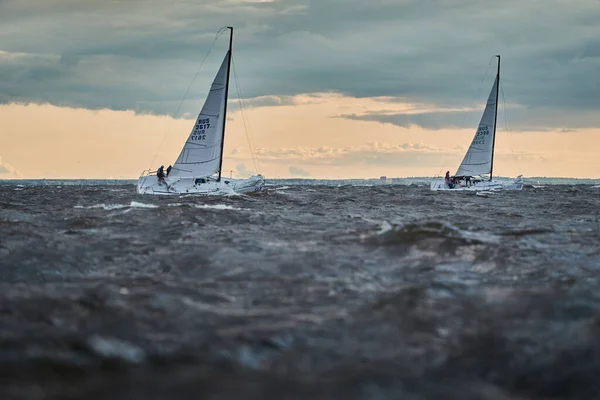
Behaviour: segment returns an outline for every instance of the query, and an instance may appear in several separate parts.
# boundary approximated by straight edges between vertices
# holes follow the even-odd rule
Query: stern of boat
[[[144,173],[138,178],[137,189],[137,194],[169,194],[173,191],[170,187],[168,183],[160,183],[157,176],[149,173]]]
[[[138,178],[137,187],[137,193],[140,194],[145,194],[150,192],[151,194],[153,187],[158,185],[158,178],[155,176],[147,175],[143,175]]]
[[[430,190],[433,191],[445,190],[449,189],[446,183],[445,179],[435,179],[430,182]]]
[[[265,180],[263,175],[259,174],[251,177],[245,180],[238,181],[234,183],[234,191],[238,193],[246,193],[262,191],[265,185]]]
[[[255,189],[255,191],[262,191],[265,185],[265,179],[263,175],[259,174],[249,178],[249,180],[251,184]]]
[[[522,189],[524,185],[523,177],[524,176],[520,175],[512,182],[511,183],[509,189],[516,190],[522,190]]]

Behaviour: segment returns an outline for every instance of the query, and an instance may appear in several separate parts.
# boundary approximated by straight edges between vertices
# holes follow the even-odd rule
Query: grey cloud
[[[457,146],[451,149],[438,148],[424,143],[416,143],[386,144],[372,143],[367,146],[339,148],[322,147],[316,148],[270,149],[256,148],[256,156],[261,163],[279,165],[283,168],[288,168],[291,175],[300,177],[300,170],[316,167],[355,167],[360,165],[390,167],[404,167],[427,166],[433,170],[454,166],[458,166],[467,147]],[[498,150],[495,155],[499,163],[517,163],[522,162],[551,163],[556,161],[545,156],[531,152],[509,150],[504,152]]]
[[[13,166],[2,161],[2,159],[0,156],[0,176],[4,177],[5,179],[6,177],[13,178],[17,178],[22,176],[22,174],[16,169]]]
[[[100,0],[13,0],[0,2],[0,50],[49,57],[43,69],[26,57],[7,62],[0,54],[0,101],[44,101],[95,108],[133,109],[142,112],[173,114],[220,26],[232,24],[236,27],[234,58],[244,97],[289,96],[300,93],[334,91],[358,97],[391,96],[429,104],[458,107],[469,105],[477,92],[489,90],[496,65],[487,65],[492,54],[503,54],[503,86],[509,102],[531,109],[547,109],[573,124],[582,113],[599,107],[600,31],[597,22],[600,18],[600,9],[596,0],[580,0],[569,4],[558,0],[509,0],[494,3],[466,0],[343,0],[296,0],[264,2],[206,0],[202,2],[135,0],[108,3]],[[185,103],[183,112],[197,111],[227,45],[227,38],[221,37],[191,91],[191,101]],[[537,123],[549,127],[559,122],[541,118]]]
[[[248,169],[245,164],[241,163],[241,164],[236,165],[236,171],[237,175],[244,177],[248,177],[253,175],[253,172]]]
[[[439,112],[433,112],[431,113],[407,114],[385,114],[369,113],[364,115],[348,114],[339,116],[346,119],[366,121],[373,121],[383,123],[387,123],[398,126],[407,128],[414,125],[431,130],[435,130],[452,127],[462,127],[461,113]]]
[[[443,166],[457,163],[457,152],[438,149],[434,151],[402,151],[401,145],[396,149],[379,149],[372,147],[337,149],[328,149],[324,151],[320,149],[305,149],[295,153],[290,149],[283,149],[258,152],[257,156],[263,163],[274,163],[287,166],[293,163],[294,167],[289,167],[292,174],[291,168],[308,168],[318,166],[356,167],[357,165],[403,167],[412,167],[416,165]]]
[[[247,99],[243,99],[241,103],[243,108],[253,108],[266,107],[281,106],[292,105],[297,104],[294,97],[290,96],[263,96]],[[228,110],[237,111],[240,107],[239,103],[240,103],[239,99],[230,99],[228,103]]]
[[[500,105],[497,122],[499,131],[543,131],[548,130],[552,127],[562,127],[562,132],[583,128],[593,128],[599,126],[597,112],[590,110],[582,110],[574,117],[559,113],[549,107],[531,108],[521,108],[505,109]],[[411,113],[372,112],[363,114],[344,114],[337,116],[340,118],[364,121],[372,121],[384,124],[390,124],[406,128],[417,126],[429,130],[438,130],[448,128],[467,129],[472,128],[474,132],[481,117],[483,109],[476,111],[454,111]]]
[[[368,163],[377,163],[381,160],[396,159],[408,157],[425,157],[455,154],[455,150],[440,149],[436,147],[423,143],[381,144],[383,143],[372,142],[365,146],[359,147],[354,147],[336,148],[324,146],[317,148],[292,148],[268,149],[258,148],[255,152],[258,159],[266,161],[285,161],[297,163],[306,163],[320,165],[350,165],[363,162]]]
[[[288,168],[291,177],[310,177],[311,175],[309,172],[301,168],[300,168],[292,166]]]

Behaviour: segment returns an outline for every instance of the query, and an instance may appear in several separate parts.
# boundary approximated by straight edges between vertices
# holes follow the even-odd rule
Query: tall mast
[[[496,132],[497,119],[498,103],[498,98],[500,82],[500,55],[495,55],[498,59],[497,76],[496,78],[497,82],[496,92],[495,107],[494,122],[493,137],[492,150],[490,170],[490,181],[492,181],[493,164],[494,156],[494,152]]]
[[[233,27],[227,27],[230,31],[229,54],[227,74],[225,89],[225,98],[223,118],[223,126],[222,133],[221,148],[219,170],[217,182],[221,181],[221,173],[223,160],[224,144],[225,131],[226,119],[227,108],[228,96],[229,83],[230,79],[230,74],[232,55]]]

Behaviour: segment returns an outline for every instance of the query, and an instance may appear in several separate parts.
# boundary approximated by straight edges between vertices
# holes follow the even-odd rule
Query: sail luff
[[[224,117],[225,92],[229,70],[230,60],[229,51],[225,56],[211,86],[209,93],[192,129],[177,159],[169,176],[173,178],[200,178],[210,176],[219,171],[222,158],[222,146]]]
[[[496,77],[490,93],[476,133],[455,175],[458,176],[474,176],[490,174],[491,172],[493,150],[495,133],[498,86],[499,76]]]
[[[496,79],[497,81],[496,96],[495,107],[494,120],[494,124],[492,144],[492,149],[490,171],[490,176],[489,180],[492,181],[493,172],[494,150],[495,146],[496,130],[497,125],[498,95],[500,83],[500,55],[495,56],[498,58],[497,75]]]
[[[228,27],[229,30],[230,28],[229,55],[227,73],[227,77],[225,87],[225,95],[224,102],[223,121],[222,132],[221,145],[220,158],[218,176],[217,182],[221,180],[222,171],[222,167],[224,147],[225,130],[226,124],[226,118],[227,110],[228,94],[230,78],[230,74],[232,55],[233,28],[234,27]]]

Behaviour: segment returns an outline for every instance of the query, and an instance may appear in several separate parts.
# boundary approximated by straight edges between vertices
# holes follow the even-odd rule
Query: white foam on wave
[[[239,211],[245,210],[245,209],[233,207],[225,204],[200,204],[180,203],[170,203],[166,205],[170,207],[174,207],[187,206],[202,209],[228,210],[232,210]]]
[[[500,240],[500,237],[488,232],[463,230],[452,224],[446,222],[428,223],[416,223],[390,222],[386,220],[382,221],[374,221],[366,218],[361,218],[366,221],[379,224],[379,231],[373,233],[363,234],[360,235],[361,239],[366,239],[380,236],[384,236],[393,231],[404,232],[430,232],[434,237],[436,233],[443,237],[459,237],[463,239],[474,241],[475,243],[498,244]]]
[[[143,203],[133,201],[129,204],[97,204],[89,206],[76,205],[74,208],[83,209],[103,209],[108,211],[115,210],[123,209],[144,208],[152,209],[159,208],[158,205]],[[225,204],[200,204],[178,203],[170,203],[166,205],[170,207],[187,206],[202,209],[227,210],[241,211],[245,209],[230,206]]]
[[[97,204],[90,206],[84,206],[78,205],[74,206],[74,208],[81,209],[92,209],[101,208],[105,210],[114,210],[123,208],[128,207],[127,205],[119,204],[105,204],[101,203],[103,204]]]
[[[195,208],[206,209],[227,210],[231,210],[240,211],[244,210],[242,208],[238,208],[223,204],[202,204],[200,205],[195,205]]]
[[[104,204],[104,203],[87,206],[76,205],[74,208],[87,209],[93,209],[100,208],[106,210],[113,210],[127,208],[158,208],[158,205],[149,204],[133,201],[129,204]]]
[[[393,230],[393,225],[389,222],[387,220],[380,222],[380,229],[377,233],[376,231],[376,235],[380,235],[388,232],[392,230]]]
[[[158,208],[158,206],[157,205],[142,203],[133,201],[130,203],[130,207],[139,208]]]

